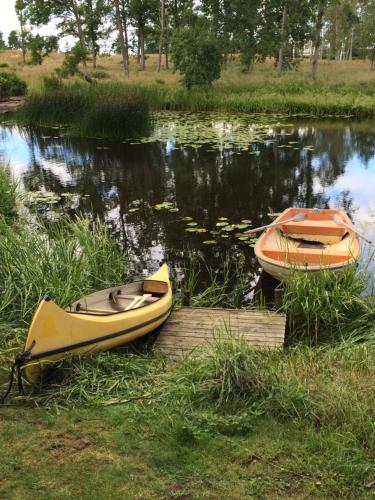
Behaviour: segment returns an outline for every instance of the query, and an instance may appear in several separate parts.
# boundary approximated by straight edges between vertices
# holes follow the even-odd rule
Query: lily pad
[[[227,226],[227,222],[217,222],[216,225],[218,227],[222,227]]]
[[[128,210],[129,213],[133,213],[139,210],[138,206],[137,208],[132,208]]]
[[[206,233],[208,230],[204,228],[197,228],[196,231],[198,233]]]
[[[211,245],[215,245],[218,243],[214,240],[206,240],[202,242],[204,243],[202,244]]]
[[[192,221],[193,219],[193,218],[189,216],[184,216],[186,217],[182,217],[181,220],[184,221]]]
[[[196,226],[199,224],[196,222],[188,222],[187,225],[191,227]]]
[[[194,228],[186,228],[185,231],[190,232],[196,232],[196,229]]]
[[[175,207],[176,208],[171,208],[170,207],[169,212],[175,213],[179,212],[179,209]]]

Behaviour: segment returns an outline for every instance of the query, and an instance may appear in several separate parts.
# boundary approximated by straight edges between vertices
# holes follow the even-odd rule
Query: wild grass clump
[[[74,133],[87,136],[96,136],[119,139],[147,132],[149,124],[149,109],[147,101],[139,92],[124,86],[118,86],[109,84],[95,85],[82,84],[68,85],[61,88],[51,88],[50,81],[48,86],[41,91],[30,94],[18,116],[19,120],[27,124],[54,125],[68,125]]]
[[[17,194],[16,195],[17,187],[17,183],[13,179],[9,170],[5,167],[0,164],[0,222],[2,217],[5,222],[8,223],[12,222],[16,216]]]
[[[351,331],[358,320],[369,306],[369,302],[373,302],[371,297],[362,296],[368,285],[366,274],[360,271],[354,266],[349,266],[335,273],[323,269],[315,273],[294,272],[286,284],[283,291],[283,305],[288,314],[289,328],[289,341],[303,341],[310,345],[316,345],[321,342],[340,340],[344,335]],[[371,327],[371,322],[367,321],[367,326]]]
[[[37,220],[29,225],[23,224],[11,227],[2,222],[0,229],[0,282],[2,286],[2,293],[0,299],[0,321],[23,323],[30,320],[39,302],[44,295],[49,294],[62,308],[75,299],[92,291],[102,289],[123,282],[125,278],[125,266],[122,254],[114,241],[108,237],[107,230],[104,224],[98,220],[92,221],[82,216],[72,220],[66,217],[47,225]]]

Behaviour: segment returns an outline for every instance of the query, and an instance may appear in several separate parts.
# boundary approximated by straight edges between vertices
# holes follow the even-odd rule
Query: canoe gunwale
[[[64,311],[69,314],[75,314],[81,317],[87,316],[106,317],[131,312],[137,310],[137,311],[155,304],[155,302],[151,303],[145,303],[139,307],[134,308],[126,310],[119,310],[109,311],[105,313],[97,312],[93,312],[82,310],[70,310],[69,308],[73,307],[73,305],[85,300],[93,294],[90,294],[74,301],[65,308]],[[112,293],[113,290],[119,289],[128,285],[147,282],[166,283],[161,280],[145,279],[141,280],[136,280],[132,282],[121,285],[117,287],[108,288],[101,291],[102,293],[107,292]],[[160,295],[159,300],[163,299],[167,295],[168,291]]]
[[[159,321],[165,317],[165,321],[168,318],[173,308],[173,305],[170,307],[160,315],[145,322],[137,324],[129,328],[115,332],[106,335],[85,340],[77,343],[64,346],[54,349],[33,354],[28,357],[28,363],[34,361],[54,355],[76,350],[77,349],[109,340],[134,332],[151,324]]]

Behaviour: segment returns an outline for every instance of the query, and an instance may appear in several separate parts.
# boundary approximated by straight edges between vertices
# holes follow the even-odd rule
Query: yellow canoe
[[[334,271],[354,263],[359,257],[361,248],[353,226],[347,214],[339,210],[324,209],[288,208],[273,223],[278,226],[267,228],[259,238],[255,247],[255,253],[261,266],[268,274],[281,281],[287,280],[294,269],[307,272],[314,272],[323,268]],[[338,217],[345,223],[346,227],[336,222],[334,216]],[[299,221],[297,215],[302,215]],[[291,220],[295,217],[295,221]]]
[[[47,295],[41,302],[33,318],[28,334],[24,350],[29,353],[26,361],[22,367],[23,377],[30,383],[36,383],[40,380],[41,370],[51,362],[59,360],[68,354],[74,353],[84,355],[88,355],[99,350],[106,350],[126,344],[152,331],[162,324],[169,316],[172,306],[172,292],[167,264],[164,264],[155,274],[144,280],[99,291],[84,297],[73,303],[64,310],[57,306]]]

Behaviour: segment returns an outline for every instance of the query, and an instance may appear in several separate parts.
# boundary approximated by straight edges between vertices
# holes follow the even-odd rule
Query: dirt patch
[[[0,100],[0,114],[3,114],[16,111],[18,109],[23,105],[25,101],[25,97],[12,97],[5,100]]]

